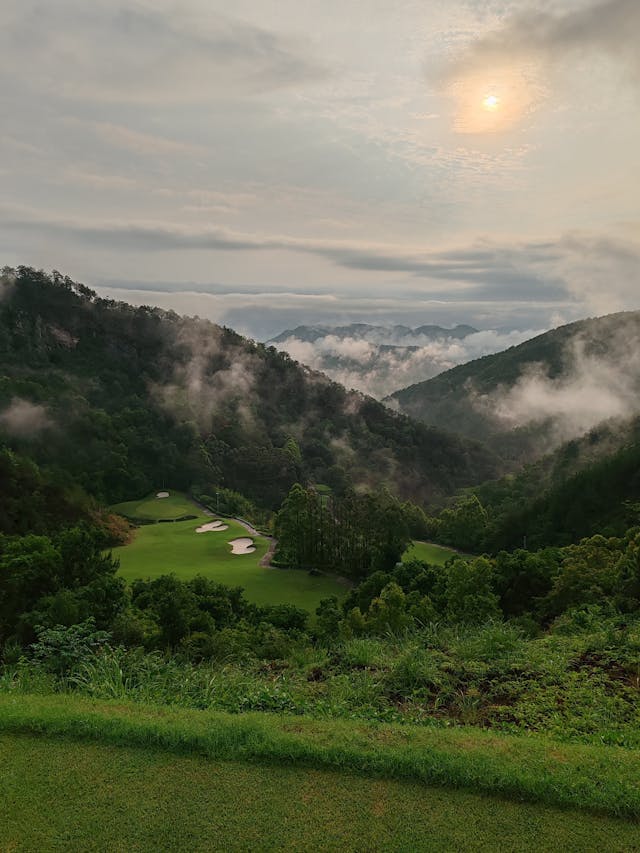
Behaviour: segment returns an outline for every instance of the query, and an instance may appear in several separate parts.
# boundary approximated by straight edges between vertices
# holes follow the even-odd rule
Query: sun
[[[488,110],[495,110],[499,107],[500,103],[500,98],[495,95],[491,94],[485,97],[482,102],[484,107]]]

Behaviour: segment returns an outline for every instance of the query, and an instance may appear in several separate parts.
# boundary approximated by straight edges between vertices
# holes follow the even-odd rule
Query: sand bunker
[[[217,520],[212,522],[204,524],[195,529],[195,533],[214,532],[218,532],[223,531],[228,529],[228,525],[224,524],[221,521]]]
[[[256,549],[252,539],[243,537],[232,540],[228,543],[232,546],[232,554],[241,555],[253,553]]]
[[[162,499],[160,498],[165,498],[169,497],[169,492],[165,491],[162,491],[157,493],[156,497]]]

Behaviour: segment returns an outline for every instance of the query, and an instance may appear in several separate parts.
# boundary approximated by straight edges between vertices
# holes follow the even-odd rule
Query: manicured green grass
[[[415,541],[404,554],[402,558],[404,562],[415,559],[434,565],[444,565],[446,561],[457,553],[455,550],[434,544],[421,541]]]
[[[179,756],[156,749],[120,748],[30,736],[1,735],[0,740],[0,848],[7,851],[64,850],[102,851],[217,850],[374,851],[487,851],[598,850],[617,851],[638,849],[638,826],[624,821],[536,805],[513,803],[465,792],[428,788],[420,784],[358,777],[350,774],[295,767],[262,767],[236,762],[219,762],[196,756]]]
[[[128,581],[140,578],[153,578],[172,573],[184,581],[201,574],[227,586],[240,586],[244,588],[247,599],[258,604],[278,604],[289,603],[313,612],[321,600],[332,595],[345,596],[346,587],[333,578],[325,576],[310,576],[308,572],[266,568],[259,565],[269,546],[268,540],[260,536],[250,536],[242,525],[230,519],[221,519],[228,527],[226,531],[195,533],[196,528],[213,520],[185,497],[176,493],[170,499],[150,499],[118,505],[114,510],[130,507],[130,514],[137,517],[150,516],[156,508],[154,501],[160,504],[173,500],[170,507],[177,517],[187,514],[197,515],[195,520],[144,525],[135,530],[132,543],[113,549],[113,553],[120,561],[120,574]],[[253,538],[256,550],[253,554],[233,555],[228,541],[242,537]]]
[[[177,755],[193,754],[213,759],[329,770],[463,789],[517,800],[638,818],[640,814],[639,757],[635,751],[612,747],[559,743],[540,736],[510,736],[469,729],[377,725],[348,721],[319,721],[301,717],[254,713],[237,715],[117,702],[100,701],[69,695],[41,696],[11,693],[0,696],[0,734],[42,734],[58,739],[89,741],[114,746],[163,748]]]
[[[112,511],[130,518],[156,520],[162,518],[177,518],[187,515],[202,515],[202,511],[182,493],[169,490],[169,498],[157,498],[155,493],[138,500],[124,502],[111,507]]]

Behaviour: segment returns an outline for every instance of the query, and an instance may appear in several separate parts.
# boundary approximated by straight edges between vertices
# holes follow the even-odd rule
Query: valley
[[[535,848],[541,838],[558,839],[560,821],[567,849],[585,850],[590,842],[627,850],[640,812],[634,776],[639,741],[640,531],[638,524],[638,428],[631,404],[620,418],[574,423],[577,435],[547,447],[550,425],[477,427],[465,396],[488,363],[487,396],[519,387],[531,353],[551,353],[546,382],[572,388],[555,334],[483,359],[430,380],[452,392],[460,435],[396,412],[228,329],[159,311],[105,301],[75,282],[23,268],[0,307],[0,483],[0,743],[10,762],[14,793],[0,828],[0,843],[57,848],[82,841],[97,820],[96,847],[170,845],[177,831],[196,848],[216,844],[247,849],[274,814],[283,822],[268,844],[300,843],[303,820],[310,843],[354,851],[369,837],[375,849],[430,848],[434,832],[442,849],[474,848],[467,824],[469,813],[484,838],[476,849]],[[609,344],[635,318],[588,321]],[[236,792],[245,785],[262,785],[265,801],[247,808]],[[634,361],[627,359],[614,403],[634,387]],[[57,782],[54,791],[42,781],[45,764]],[[94,783],[90,801],[78,795],[89,777]],[[25,830],[25,817],[35,809],[43,815]],[[161,813],[165,795],[171,798],[170,818]],[[614,343],[602,356],[610,371]],[[107,819],[115,803],[122,820]],[[163,784],[149,782],[150,767]]]
[[[640,0],[349,1],[2,0],[0,35],[0,747],[0,853],[625,853],[640,853],[640,56]]]
[[[141,501],[133,501],[113,506],[111,510],[136,519],[153,519],[155,523],[143,524],[133,532],[131,543],[113,549],[112,553],[119,563],[119,575],[128,581],[172,574],[181,580],[202,577],[230,587],[242,587],[247,600],[259,604],[291,604],[313,613],[322,599],[334,595],[344,598],[346,586],[330,576],[313,575],[291,569],[271,569],[264,562],[270,546],[269,539],[259,535],[246,538],[246,526],[234,519],[223,517],[220,527],[206,530],[211,524],[211,512],[203,513],[201,508],[181,494],[171,491],[169,499],[159,499],[153,494]],[[233,543],[246,541],[253,550],[248,553],[233,553]],[[185,515],[192,515],[188,520],[179,520]]]

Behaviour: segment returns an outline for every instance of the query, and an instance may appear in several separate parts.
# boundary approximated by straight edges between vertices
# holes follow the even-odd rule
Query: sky
[[[58,270],[112,298],[160,306],[222,322],[261,340],[301,323],[469,323],[480,329],[542,329],[581,317],[640,307],[640,50],[639,0],[536,0],[237,0],[233,5],[210,0],[3,0],[0,44],[0,266],[23,264]]]

